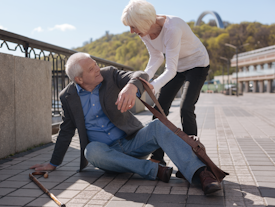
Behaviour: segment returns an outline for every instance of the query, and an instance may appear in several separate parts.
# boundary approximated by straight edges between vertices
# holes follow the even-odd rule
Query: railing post
[[[25,53],[25,57],[28,58],[28,53],[29,43],[27,41],[24,46]]]

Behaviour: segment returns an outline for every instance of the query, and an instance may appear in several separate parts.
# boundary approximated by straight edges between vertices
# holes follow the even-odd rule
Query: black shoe
[[[221,186],[220,183],[210,171],[205,168],[199,175],[202,187],[202,191],[203,190],[205,195],[213,193],[219,190],[221,190]]]
[[[186,181],[186,179],[180,171],[177,171],[176,174],[177,179],[178,178],[185,179]]]
[[[163,165],[159,164],[158,166],[158,170],[157,177],[162,181],[168,183],[170,179],[173,169],[173,167],[167,167]]]

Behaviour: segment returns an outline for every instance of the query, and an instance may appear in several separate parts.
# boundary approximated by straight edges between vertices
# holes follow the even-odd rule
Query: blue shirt
[[[104,113],[102,110],[99,98],[99,89],[101,85],[101,83],[91,92],[87,91],[83,89],[77,84],[76,85],[77,91],[80,97],[81,103],[83,110],[85,122],[85,126],[87,131],[87,135],[90,142],[95,141],[105,143],[108,145],[112,144],[114,141],[122,138],[126,136],[125,132],[116,127],[109,119]]]

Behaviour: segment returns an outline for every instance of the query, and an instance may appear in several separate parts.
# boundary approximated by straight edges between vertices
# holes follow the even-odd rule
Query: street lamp
[[[240,49],[240,48],[245,46],[249,44],[250,43],[247,43],[238,47],[231,44],[225,43],[225,46],[228,46],[235,49],[236,53],[236,95],[238,98],[238,49]]]
[[[228,89],[229,87],[229,69],[230,63],[230,59],[224,57],[220,57],[220,59],[225,60],[227,63],[227,69],[228,81],[227,79]]]

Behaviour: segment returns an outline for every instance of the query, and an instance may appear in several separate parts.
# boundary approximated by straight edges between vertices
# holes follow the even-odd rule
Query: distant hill
[[[220,56],[230,58],[235,54],[235,50],[225,46],[224,44],[227,43],[238,46],[248,43],[250,44],[240,49],[240,52],[248,51],[272,45],[275,45],[275,24],[270,25],[266,25],[256,22],[243,22],[239,24],[230,24],[224,29],[217,28],[212,22],[208,24],[202,23],[201,26],[194,26],[194,22],[190,22],[188,23],[192,30],[200,39],[207,49],[210,57],[211,72],[210,76],[219,75],[221,72],[221,65],[226,63],[219,58]],[[88,42],[82,47],[76,48],[77,51],[86,52],[94,56],[130,66],[137,70],[145,70],[149,57],[148,52],[144,44],[141,40],[138,35],[127,32],[115,35],[107,33],[104,36],[96,40],[89,43]],[[162,73],[164,66],[164,62],[158,72],[158,74]]]

